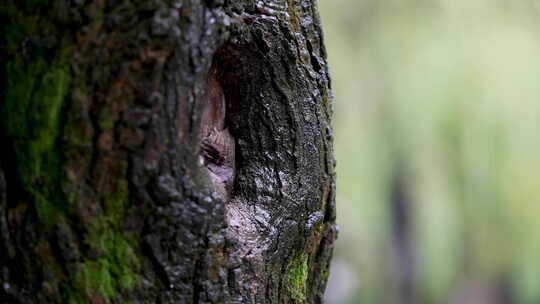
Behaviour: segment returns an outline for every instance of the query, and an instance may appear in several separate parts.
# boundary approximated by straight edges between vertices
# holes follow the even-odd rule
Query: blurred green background
[[[327,303],[409,304],[428,303],[473,304],[540,303],[540,1],[526,0],[409,0],[320,0],[319,4],[331,70],[334,99],[335,149],[337,157],[338,188],[337,192],[339,235],[327,293]]]

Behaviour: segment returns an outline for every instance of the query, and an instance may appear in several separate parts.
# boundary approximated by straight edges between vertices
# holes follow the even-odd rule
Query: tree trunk
[[[3,74],[0,114],[2,141],[0,159],[0,295],[1,303],[322,303],[333,243],[336,236],[331,118],[331,94],[320,23],[315,1],[131,0],[122,1],[6,0],[0,4],[0,25],[3,31],[0,58]]]

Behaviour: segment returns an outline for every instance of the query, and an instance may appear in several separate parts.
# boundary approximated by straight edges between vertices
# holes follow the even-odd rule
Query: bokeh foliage
[[[329,303],[408,303],[400,297],[400,280],[414,280],[413,287],[418,303],[470,303],[471,299],[496,299],[497,303],[505,303],[500,293],[517,303],[540,303],[540,209],[540,7],[537,1],[417,0],[413,1],[336,0],[320,2],[335,97],[335,124],[338,182],[337,198],[340,232],[328,294]],[[413,255],[414,277],[400,277],[396,246],[391,202],[392,184],[397,174],[404,180],[409,198],[407,208],[412,234],[408,239]]]

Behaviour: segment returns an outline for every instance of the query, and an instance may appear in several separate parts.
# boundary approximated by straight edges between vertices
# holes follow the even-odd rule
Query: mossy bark
[[[2,145],[0,156],[0,301],[5,303],[322,303],[333,243],[335,238],[334,163],[332,148],[330,84],[316,3],[312,1],[210,1],[189,0],[167,1],[68,1],[10,0],[0,3],[2,84],[0,110]],[[215,134],[226,134],[226,140],[218,137],[205,151],[207,159],[201,158],[201,143],[210,127],[203,117],[213,103],[205,99],[224,100],[226,110],[218,109],[222,120]],[[226,187],[218,184],[224,182],[220,172],[226,172]]]

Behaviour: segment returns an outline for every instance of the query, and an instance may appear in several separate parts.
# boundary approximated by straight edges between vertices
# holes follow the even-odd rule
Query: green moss
[[[292,259],[289,263],[287,267],[287,280],[288,286],[287,288],[289,292],[290,298],[297,301],[305,301],[306,297],[306,284],[308,276],[308,259],[309,257],[307,253],[303,253],[298,256]]]
[[[6,46],[0,46],[0,50],[8,56],[1,66],[9,77],[4,80],[4,99],[0,106],[0,123],[8,145],[13,151],[20,185],[28,194],[29,201],[34,204],[38,219],[45,229],[40,229],[38,239],[47,242],[56,227],[68,219],[77,200],[76,193],[65,194],[62,190],[62,183],[67,183],[62,172],[62,156],[65,152],[60,145],[59,139],[67,122],[67,133],[73,143],[84,145],[92,140],[92,131],[77,124],[77,113],[63,117],[62,111],[75,85],[76,99],[69,108],[75,107],[91,93],[79,83],[86,83],[81,80],[73,80],[70,65],[70,38],[54,20],[31,15],[45,8],[49,2],[40,0],[0,4],[0,16],[6,19]],[[92,257],[83,255],[75,269],[64,282],[59,282],[61,303],[81,303],[110,302],[118,296],[122,289],[131,288],[138,282],[137,272],[141,266],[136,251],[138,245],[135,239],[121,232],[120,223],[125,214],[129,191],[127,180],[120,180],[113,193],[103,193],[100,202],[103,207],[103,214],[95,217],[85,233],[84,241],[92,253]],[[53,46],[41,47],[46,44],[29,42],[28,52],[24,49],[29,36],[38,39],[52,38]],[[113,123],[104,123],[101,128],[113,128]],[[55,33],[55,37],[49,37],[50,33]]]
[[[103,225],[102,220],[98,220],[97,227],[94,227],[86,240],[93,249],[98,251],[98,255],[102,256],[95,261],[86,261],[81,269],[75,273],[74,284],[78,292],[84,295],[88,298],[98,295],[109,301],[116,297],[122,289],[132,288],[138,280],[136,273],[141,264],[135,252],[133,242],[120,233],[110,229],[109,225]]]
[[[116,293],[113,287],[114,281],[109,270],[108,260],[103,259],[96,261],[88,261],[81,265],[80,269],[75,273],[74,280],[74,287],[87,298],[90,299],[97,297],[102,297],[106,299],[112,298]]]
[[[66,58],[70,57],[68,50],[47,51],[27,41],[28,37],[43,37],[42,33],[55,27],[51,22],[34,15],[27,14],[13,2],[7,2],[0,5],[0,15],[6,20],[5,31],[6,44],[4,50],[9,59],[4,66],[6,77],[4,84],[5,92],[4,101],[0,107],[0,119],[5,135],[10,139],[15,156],[21,185],[33,198],[40,219],[49,229],[53,226],[57,216],[62,213],[59,209],[64,203],[57,190],[59,154],[55,148],[60,129],[60,113],[71,84],[71,74]],[[33,8],[47,4],[47,1],[27,1],[24,6]]]
[[[117,191],[105,200],[105,206],[104,214],[94,220],[85,238],[85,242],[99,258],[94,261],[89,261],[85,262],[79,271],[77,271],[73,279],[75,283],[76,293],[81,293],[87,298],[98,296],[109,302],[117,296],[122,289],[132,288],[138,280],[137,273],[141,266],[140,262],[135,250],[137,247],[135,238],[131,239],[119,231],[119,224],[124,215],[124,209],[128,199],[128,194],[127,181],[120,181],[117,185]]]
[[[7,73],[14,76],[9,78],[6,101],[1,109],[2,122],[7,135],[14,139],[19,174],[22,184],[32,196],[40,221],[45,224],[45,234],[49,231],[64,217],[69,213],[69,201],[73,202],[76,198],[69,199],[62,195],[58,185],[61,178],[59,153],[56,144],[62,128],[60,124],[61,110],[70,87],[71,79],[68,68],[58,62],[49,67],[41,58],[27,65],[18,57],[7,65]],[[134,249],[137,243],[129,239],[120,232],[119,224],[123,216],[128,199],[128,184],[126,180],[120,180],[117,185],[115,192],[107,195],[103,200],[104,214],[95,218],[86,235],[85,241],[100,258],[85,260],[71,278],[72,287],[67,287],[70,291],[66,301],[70,303],[83,303],[98,298],[109,302],[118,295],[121,289],[132,288],[137,281],[136,270],[141,266]]]
[[[48,200],[46,196],[42,195],[39,191],[33,191],[33,195],[34,201],[36,205],[36,209],[38,217],[45,225],[47,230],[51,229],[58,220],[61,215],[62,217],[62,212],[57,208]]]
[[[59,156],[55,148],[56,141],[60,132],[60,112],[70,88],[71,76],[68,66],[58,59],[52,64],[47,63],[43,58],[36,58],[33,62],[27,63],[23,61],[22,56],[17,56],[10,62],[6,64],[6,75],[10,75],[6,81],[6,95],[0,111],[1,119],[5,134],[13,139],[13,143],[19,176],[22,184],[33,197],[41,220],[49,227],[53,225],[58,213],[54,209],[63,208],[62,201],[55,189],[59,175]]]
[[[88,260],[82,263],[78,269],[72,276],[67,299],[67,303],[82,303],[93,302],[93,299],[99,298],[108,303],[113,302],[122,289],[128,289],[133,287],[138,281],[138,277],[135,273],[141,267],[132,245],[128,240],[118,233],[110,232],[105,236],[97,239],[97,246],[102,246],[102,257],[95,260]]]
[[[71,289],[64,293],[64,297],[63,298],[62,303],[75,304],[84,304],[88,302],[79,295],[80,294],[74,293]]]
[[[106,131],[111,130],[114,126],[115,121],[111,112],[111,108],[109,107],[105,107],[107,108],[104,108],[98,123],[99,126],[102,131]]]
[[[322,275],[322,278],[321,279],[325,282],[327,282],[329,277],[329,273],[330,275],[329,269],[328,269],[324,270],[324,271]]]
[[[123,215],[128,199],[129,190],[128,189],[128,182],[125,180],[120,180],[117,185],[117,189],[111,196],[106,199],[105,203],[105,207],[107,211],[115,220],[119,220]]]
[[[6,135],[13,139],[16,160],[21,182],[28,192],[33,195],[40,218],[47,226],[51,226],[55,221],[57,213],[54,209],[61,207],[61,201],[56,194],[55,188],[57,179],[59,175],[58,169],[59,157],[54,147],[60,131],[60,111],[70,87],[71,76],[67,67],[58,62],[49,66],[41,57],[30,63],[24,64],[19,56],[5,66],[8,77],[7,83],[6,97],[1,109],[2,122]]]

